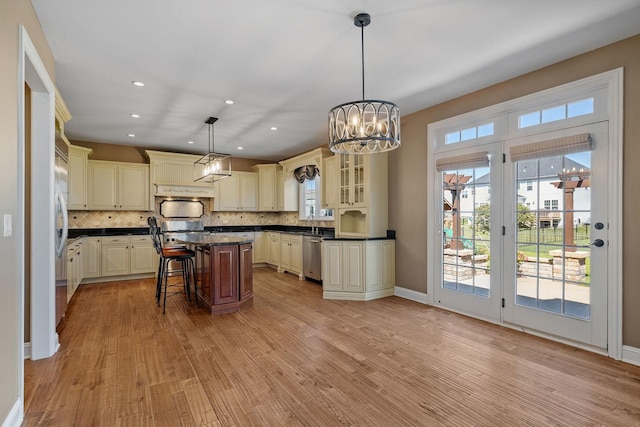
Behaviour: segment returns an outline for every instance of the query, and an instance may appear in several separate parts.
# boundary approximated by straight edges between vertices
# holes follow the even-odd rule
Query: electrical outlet
[[[4,237],[7,237],[12,235],[12,215],[10,214],[4,214]]]

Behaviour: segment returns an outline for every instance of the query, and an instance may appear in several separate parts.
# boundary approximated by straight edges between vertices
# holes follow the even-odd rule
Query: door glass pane
[[[443,220],[443,228],[442,287],[483,297],[490,297],[490,171],[488,166],[461,170],[454,169],[443,172],[442,176]]]
[[[590,261],[589,236],[591,212],[590,178],[591,174],[591,152],[584,152],[575,154],[517,162],[517,198],[516,269],[516,304],[535,308],[582,319],[590,319]]]

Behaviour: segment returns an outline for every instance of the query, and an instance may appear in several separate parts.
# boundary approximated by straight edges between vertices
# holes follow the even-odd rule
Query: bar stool
[[[181,293],[185,293],[191,302],[190,286],[192,281],[194,285],[194,296],[197,308],[198,305],[197,292],[197,281],[195,277],[195,252],[183,246],[166,248],[162,244],[162,240],[157,222],[155,217],[148,217],[148,222],[154,247],[160,257],[158,269],[158,274],[156,286],[156,297],[158,307],[164,290],[163,309],[163,314],[165,313],[167,296],[173,295]],[[181,273],[182,277],[182,290],[168,293],[169,288],[177,285],[169,285],[168,280],[169,276],[176,273]],[[180,263],[181,267],[179,270],[170,269],[169,264],[173,261]]]

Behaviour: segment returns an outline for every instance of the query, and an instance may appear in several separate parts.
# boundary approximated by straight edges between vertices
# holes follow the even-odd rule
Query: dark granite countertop
[[[223,236],[212,234],[208,235],[202,236],[188,236],[188,235],[181,239],[176,239],[177,242],[183,244],[201,246],[217,246],[238,245],[253,242],[253,239],[249,239],[238,236]]]
[[[311,227],[299,226],[269,225],[261,226],[206,226],[205,230],[213,233],[230,232],[244,232],[267,231],[274,231],[305,234],[311,234]],[[143,235],[149,233],[149,227],[130,227],[128,228],[85,228],[69,229],[68,238],[74,238],[88,236],[103,236],[126,235]],[[316,235],[320,235],[323,237],[332,237],[335,229],[331,228],[318,227]]]

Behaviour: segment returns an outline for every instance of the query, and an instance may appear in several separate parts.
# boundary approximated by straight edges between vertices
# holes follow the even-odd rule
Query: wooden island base
[[[196,278],[198,289],[198,304],[213,314],[221,314],[239,311],[243,306],[252,301],[253,295],[252,252],[252,241],[237,237],[217,236],[213,235],[205,237],[190,239],[181,241],[196,252]]]

